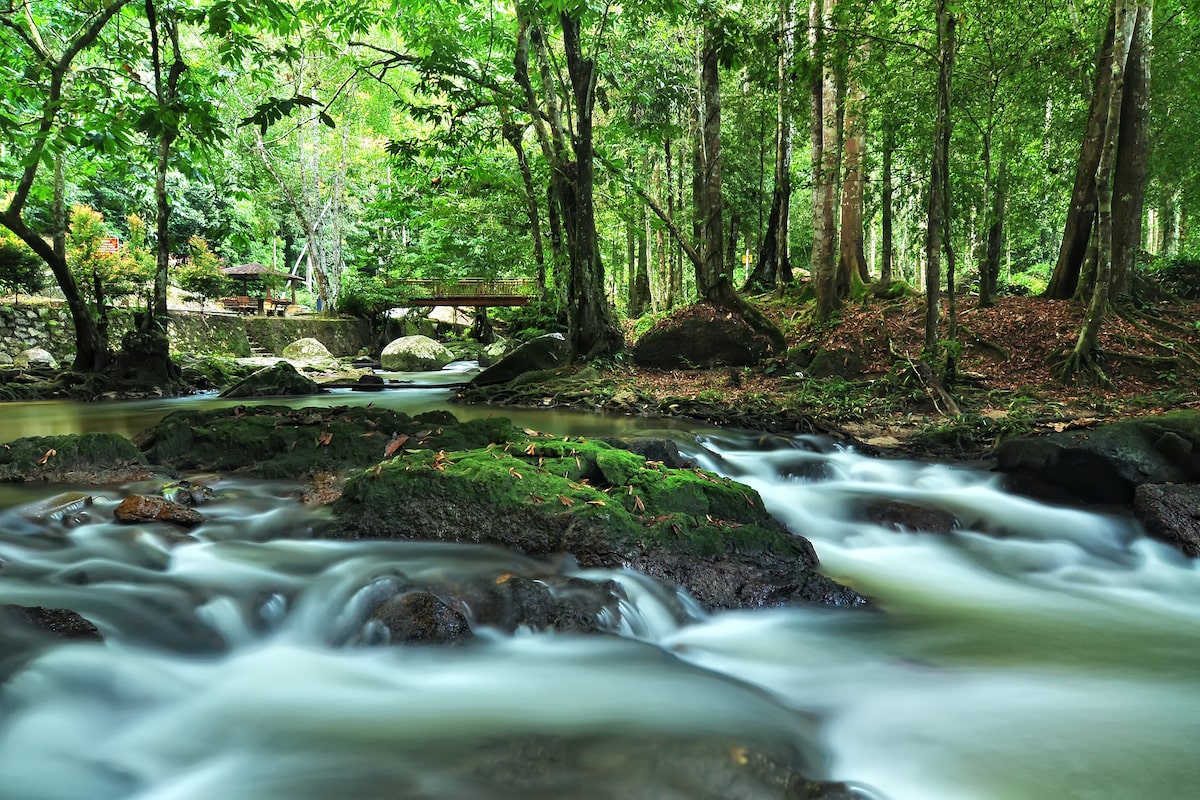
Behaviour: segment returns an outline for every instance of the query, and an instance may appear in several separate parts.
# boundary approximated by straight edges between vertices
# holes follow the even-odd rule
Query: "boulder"
[[[491,443],[507,441],[514,431],[507,419],[474,420],[460,424],[447,412],[423,414],[413,417],[395,411],[372,407],[312,408],[294,409],[286,406],[262,405],[222,409],[176,411],[134,438],[149,462],[182,471],[236,472],[267,478],[293,478],[365,468],[402,451],[419,447],[437,450],[484,447]]]
[[[1133,501],[1136,487],[1144,483],[1200,483],[1200,411],[1183,410],[1160,415],[1116,421],[1093,429],[1081,429],[1035,436],[1016,437],[1002,441],[996,450],[997,468],[1015,478],[1019,488],[1037,493],[1039,486],[1065,491],[1086,502],[1128,504]]]
[[[485,386],[506,383],[527,372],[551,370],[566,366],[570,361],[570,349],[565,337],[560,333],[551,333],[536,338],[518,348],[476,376],[471,382],[471,386]]]
[[[33,347],[20,352],[12,359],[14,366],[21,369],[48,369],[55,370],[59,369],[59,365],[51,353],[41,348]]]
[[[640,337],[632,349],[633,362],[641,366],[662,369],[695,369],[753,364],[771,355],[771,345],[768,339],[757,333],[739,316],[727,310],[709,304],[699,303],[688,307],[661,321]]]
[[[292,364],[286,361],[280,361],[275,364],[258,370],[219,394],[223,398],[251,398],[273,396],[301,396],[321,393],[325,390],[313,380],[300,374]]]
[[[174,523],[183,527],[196,527],[204,521],[204,517],[191,507],[160,497],[134,494],[126,497],[114,510],[114,515],[118,521],[125,523],[153,522],[157,521]]]
[[[0,627],[9,624],[50,634],[60,639],[86,641],[102,641],[102,637],[95,625],[74,611],[66,609],[57,609],[32,606],[0,605]]]
[[[305,337],[294,341],[284,347],[282,353],[282,357],[291,361],[306,363],[326,363],[335,359],[323,343],[313,337]]]
[[[1135,513],[1149,535],[1175,547],[1189,557],[1194,558],[1200,557],[1200,485],[1144,484],[1136,487],[1134,503]]]
[[[512,346],[510,342],[498,336],[493,342],[483,347],[477,358],[480,366],[484,368],[490,367],[497,363],[508,354]]]
[[[393,340],[382,351],[380,360],[383,369],[391,371],[430,371],[440,369],[455,359],[454,354],[447,348],[431,338],[419,335],[412,335]]]
[[[159,473],[151,467],[132,441],[115,433],[88,433],[43,437],[27,437],[10,442],[0,449],[0,481],[39,481],[72,484],[96,484],[125,482],[156,477]]]
[[[409,451],[349,479],[333,510],[340,524],[329,535],[357,538],[388,538],[493,544],[541,559],[568,553],[583,567],[631,569],[683,587],[708,609],[757,607],[801,603],[852,606],[866,602],[859,595],[816,572],[817,557],[808,541],[791,533],[767,513],[757,492],[746,486],[698,469],[673,469],[601,442],[527,436],[511,439],[505,446],[452,452],[427,449]]]

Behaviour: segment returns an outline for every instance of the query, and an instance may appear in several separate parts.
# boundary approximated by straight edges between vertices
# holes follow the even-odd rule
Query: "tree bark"
[[[865,148],[865,121],[862,116],[865,97],[860,85],[848,82],[845,101],[843,154],[843,181],[840,220],[838,274],[846,277],[838,282],[849,287],[868,283],[870,278],[864,250],[864,181],[863,155]]]
[[[1102,149],[1107,111],[1105,99],[1110,93],[1112,74],[1111,64],[1114,41],[1114,17],[1110,11],[1104,39],[1097,57],[1097,65],[1085,136],[1080,151],[1073,190],[1057,262],[1044,296],[1050,299],[1068,299],[1075,295],[1080,273],[1097,213],[1095,179]]]
[[[1095,375],[1104,379],[1095,357],[1098,347],[1098,334],[1107,310],[1113,259],[1113,182],[1123,101],[1125,72],[1137,16],[1137,8],[1130,8],[1128,0],[1114,0],[1112,13],[1114,36],[1108,67],[1110,72],[1107,96],[1104,100],[1105,112],[1101,152],[1095,175],[1098,204],[1097,226],[1098,244],[1095,281],[1090,303],[1074,349],[1064,369],[1065,376],[1069,377],[1084,367],[1091,369]]]
[[[893,162],[895,147],[895,132],[890,120],[885,120],[883,134],[881,176],[881,254],[880,284],[885,287],[893,281],[894,257],[895,252],[893,227],[894,213],[894,185]]]
[[[773,192],[766,230],[755,267],[746,280],[745,291],[768,291],[783,283],[790,283],[792,279],[789,251],[789,212],[791,195],[792,125],[791,96],[792,70],[795,48],[793,0],[779,0],[778,25],[776,142]]]
[[[1130,297],[1131,278],[1142,248],[1142,230],[1150,149],[1150,66],[1152,23],[1152,1],[1142,0],[1130,11],[1136,18],[1124,76],[1124,86],[1113,187],[1113,263],[1111,281],[1112,297],[1118,302],[1127,302]]]
[[[583,54],[580,20],[562,12],[559,17],[563,35],[564,52],[571,88],[575,127],[572,139],[574,159],[573,163],[553,165],[560,178],[560,206],[563,216],[569,263],[567,290],[568,339],[573,358],[592,358],[613,354],[623,346],[623,336],[612,320],[605,292],[604,271],[597,240],[594,200],[594,166],[593,111],[595,98],[596,64]]]
[[[980,285],[979,308],[986,308],[993,305],[998,285],[1008,186],[1008,170],[1007,161],[1002,160],[999,166],[998,174],[994,181],[989,177],[988,182],[991,194],[987,223],[984,257],[980,266]],[[990,173],[990,160],[987,169]]]
[[[818,33],[816,58],[821,65],[820,90],[814,90],[814,159],[817,163],[814,184],[814,201],[815,207],[813,280],[815,287],[818,318],[825,322],[830,319],[836,304],[836,221],[838,166],[840,158],[837,82],[831,55],[819,52],[822,37]],[[830,24],[835,0],[825,0],[824,9],[819,18],[822,26]],[[820,132],[819,142],[815,134],[818,128]],[[814,6],[819,6],[819,0],[814,0]]]
[[[931,162],[926,244],[925,331],[924,349],[927,358],[934,359],[937,354],[941,283],[941,252],[949,242],[949,221],[946,217],[949,204],[948,158],[951,129],[950,107],[955,31],[956,24],[954,16],[947,7],[947,0],[938,0],[937,13],[938,43],[938,77],[933,152]]]

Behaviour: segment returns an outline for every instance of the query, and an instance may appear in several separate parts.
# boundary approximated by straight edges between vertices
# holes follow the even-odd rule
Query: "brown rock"
[[[114,514],[118,521],[130,523],[158,521],[169,522],[186,527],[194,527],[204,522],[204,517],[192,508],[158,497],[135,494],[127,497],[114,509]]]

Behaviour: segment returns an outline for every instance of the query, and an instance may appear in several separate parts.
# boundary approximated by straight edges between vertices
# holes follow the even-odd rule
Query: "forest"
[[[1112,310],[1145,305],[1149,283],[1186,288],[1195,272],[1194,198],[1200,176],[1189,133],[1200,120],[1195,9],[1181,0],[1005,0],[993,3],[824,1],[595,3],[372,2],[243,0],[8,2],[0,11],[0,185],[3,189],[0,282],[16,292],[56,283],[75,323],[77,371],[159,363],[163,381],[173,377],[163,330],[170,284],[210,297],[221,291],[217,266],[254,261],[304,276],[313,308],[374,318],[404,302],[399,286],[411,279],[534,278],[541,312],[562,319],[575,359],[612,356],[627,344],[630,319],[656,318],[701,299],[740,316],[780,355],[787,342],[755,297],[828,323],[858,300],[914,296],[925,361],[953,377],[960,309],[1015,295],[1074,301],[1088,309],[1056,371],[1062,380],[1106,381],[1097,334]],[[136,336],[108,342],[104,312],[123,297],[144,307]],[[110,236],[120,241],[116,254],[97,249]]]

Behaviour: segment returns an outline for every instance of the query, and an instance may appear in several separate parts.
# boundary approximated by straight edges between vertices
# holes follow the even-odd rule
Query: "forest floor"
[[[1063,382],[1055,371],[1075,344],[1085,309],[1081,304],[1028,297],[1003,297],[992,308],[978,309],[969,297],[959,300],[957,378],[947,387],[957,405],[957,412],[924,380],[918,367],[924,337],[922,300],[914,298],[846,304],[832,324],[817,324],[808,312],[768,296],[750,298],[780,324],[789,341],[788,355],[752,368],[709,370],[647,370],[620,363],[601,376],[618,387],[605,407],[628,411],[630,392],[634,392],[642,405],[765,430],[797,430],[806,418],[814,430],[831,432],[882,448],[934,454],[973,456],[985,454],[1002,435],[1090,426],[1101,421],[1200,405],[1200,302],[1166,301],[1108,317],[1100,333],[1101,365],[1109,383]]]

